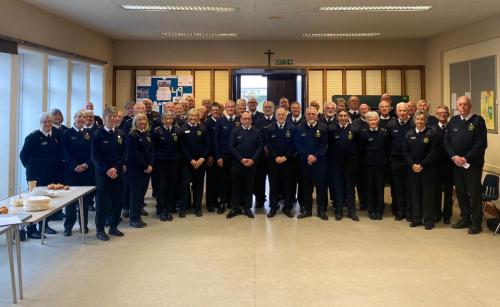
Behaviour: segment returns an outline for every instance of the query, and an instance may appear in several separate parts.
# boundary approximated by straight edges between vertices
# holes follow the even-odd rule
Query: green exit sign
[[[275,65],[293,65],[293,59],[276,59],[275,61]]]

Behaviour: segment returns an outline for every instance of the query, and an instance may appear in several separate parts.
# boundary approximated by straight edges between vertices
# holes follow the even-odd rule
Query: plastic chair
[[[496,206],[496,202],[499,197],[499,178],[497,175],[489,174],[484,177],[482,188],[482,192],[481,196],[483,204],[483,215],[485,214],[485,210],[488,203],[492,204],[492,205],[496,212],[500,218],[500,213],[498,208]],[[500,223],[494,232],[494,235],[496,235],[500,228]]]

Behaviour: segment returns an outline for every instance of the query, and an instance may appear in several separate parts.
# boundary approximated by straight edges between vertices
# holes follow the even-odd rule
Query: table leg
[[[15,227],[16,235],[16,245],[17,267],[18,275],[19,295],[20,299],[23,299],[23,293],[22,268],[21,251],[20,236],[19,227]]]
[[[6,232],[7,244],[7,248],[8,252],[10,269],[11,279],[11,283],[13,298],[13,303],[15,304],[17,303],[16,286],[15,280],[13,258],[12,237],[12,229],[11,229]]]
[[[82,244],[86,243],[85,242],[85,238],[84,215],[84,210],[83,197],[80,197],[78,200],[79,205],[80,219],[80,227],[82,238]]]
[[[42,224],[42,229],[41,240],[41,244],[44,245],[45,229],[46,223],[46,219],[43,219]]]

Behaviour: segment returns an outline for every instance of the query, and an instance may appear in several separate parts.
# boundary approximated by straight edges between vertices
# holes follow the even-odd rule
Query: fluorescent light
[[[162,5],[120,5],[123,9],[127,10],[148,11],[184,11],[207,12],[218,12],[223,13],[228,12],[232,12],[236,11],[236,8],[230,7],[205,6],[184,6]]]
[[[303,37],[308,38],[340,38],[347,37],[345,38],[352,37],[373,37],[380,36],[380,33],[305,33],[304,32]]]
[[[180,38],[184,37],[193,38],[197,38],[218,37],[239,37],[240,35],[241,34],[233,33],[161,33],[162,36],[167,37],[173,37]]]
[[[343,6],[323,7],[319,7],[319,11],[368,11],[389,12],[420,12],[429,10],[433,8],[433,5],[425,6],[420,6]]]

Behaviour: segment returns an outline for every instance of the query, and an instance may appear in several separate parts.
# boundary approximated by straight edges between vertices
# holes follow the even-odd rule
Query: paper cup
[[[33,181],[28,181],[28,187],[30,194],[36,186],[37,185],[37,181],[35,180],[31,180]]]

